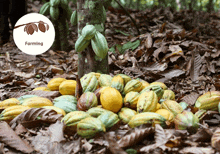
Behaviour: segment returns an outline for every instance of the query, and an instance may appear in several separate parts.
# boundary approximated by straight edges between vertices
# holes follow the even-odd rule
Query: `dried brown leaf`
[[[214,154],[215,150],[214,152],[214,149],[207,147],[186,147],[179,151],[180,154]]]
[[[54,123],[58,120],[59,120],[64,116],[60,114],[57,114],[57,112],[51,109],[37,108],[32,108],[25,111],[13,119],[10,123],[11,128],[13,129],[19,124],[25,122],[30,122],[28,121],[35,123],[35,120],[37,123],[37,121],[50,123]]]
[[[196,101],[199,96],[199,94],[195,92],[191,92],[190,94],[184,96],[181,100],[181,101],[185,102],[191,106],[193,106],[194,105]]]
[[[155,130],[151,127],[145,128],[137,127],[139,128],[134,128],[131,132],[131,133],[125,136],[118,141],[119,146],[123,148],[132,146],[137,144],[147,137],[148,135],[153,133],[154,131]]]
[[[49,130],[51,133],[51,142],[58,142],[58,143],[65,140],[63,131],[64,131],[65,124],[62,122],[57,120],[56,123],[52,124],[49,126]]]
[[[200,69],[202,65],[201,63],[202,63],[201,57],[197,49],[197,46],[192,52],[192,58],[191,63],[190,76],[192,80],[192,81],[196,81],[198,79],[199,75]]]
[[[144,44],[146,48],[147,49],[151,48],[153,44],[153,40],[151,35],[149,33],[148,35],[144,43]]]
[[[116,154],[126,154],[126,153],[115,140],[113,134],[114,133],[107,133],[104,135],[105,139],[106,140],[107,140],[109,144],[109,147],[108,147],[111,152],[111,153]]]
[[[0,141],[13,148],[19,151],[21,151],[25,153],[30,153],[34,151],[34,149],[28,144],[21,139],[10,127],[6,122],[1,121],[0,124]]]
[[[217,128],[213,135],[211,139],[211,143],[212,147],[218,150],[220,150],[220,128]]]

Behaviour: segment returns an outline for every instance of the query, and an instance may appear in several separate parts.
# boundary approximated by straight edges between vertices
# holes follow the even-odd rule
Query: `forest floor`
[[[140,78],[150,83],[156,81],[164,82],[170,90],[175,91],[177,103],[183,101],[190,105],[189,110],[193,109],[196,99],[201,95],[209,91],[220,91],[220,15],[216,13],[212,13],[184,10],[178,12],[174,11],[169,8],[160,8],[142,11],[129,10],[131,16],[135,19],[141,34],[137,36],[137,30],[130,18],[120,9],[109,8],[107,13],[106,30],[106,37],[110,49],[109,58],[110,75],[122,73],[126,74],[134,78]],[[71,136],[64,135],[62,131],[64,127],[60,122],[44,126],[31,128],[16,124],[13,143],[7,144],[10,139],[7,133],[11,134],[14,130],[9,131],[2,136],[3,130],[11,128],[4,123],[0,123],[0,135],[3,139],[5,144],[0,143],[0,151],[6,153],[31,152],[33,147],[39,152],[46,153],[125,153],[124,150],[132,148],[143,153],[211,153],[216,153],[216,149],[220,144],[220,137],[217,132],[214,140],[213,135],[220,123],[220,117],[218,112],[206,112],[201,122],[201,126],[196,134],[190,134],[186,131],[179,131],[172,129],[163,129],[158,125],[154,128],[144,126],[132,129],[125,125],[120,125],[117,130],[110,130],[104,136],[100,135],[90,140],[82,139],[75,134]],[[72,47],[72,51],[57,51],[49,50],[48,52],[35,56],[25,54],[18,49],[12,39],[0,49],[0,101],[14,97],[16,98],[26,94],[35,94],[52,100],[60,95],[59,92],[50,92],[30,91],[39,86],[46,86],[49,80],[55,77],[63,77],[67,79],[76,79],[78,56],[74,49],[74,44],[77,39],[76,27],[70,25],[70,31],[69,42]],[[38,12],[42,5],[37,1],[28,4],[29,8],[29,12]],[[55,116],[53,120],[60,118]]]

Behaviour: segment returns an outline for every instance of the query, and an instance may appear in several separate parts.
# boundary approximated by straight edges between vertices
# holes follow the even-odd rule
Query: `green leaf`
[[[135,50],[140,44],[140,40],[136,40],[135,42],[130,42],[130,41],[123,45],[116,44],[117,50],[118,48],[119,53],[124,54],[124,52],[128,49],[130,49]]]
[[[128,34],[120,30],[118,30],[116,29],[115,31],[122,34],[126,36],[129,36],[131,34]]]
[[[115,46],[112,46],[109,50],[109,52],[115,53]]]

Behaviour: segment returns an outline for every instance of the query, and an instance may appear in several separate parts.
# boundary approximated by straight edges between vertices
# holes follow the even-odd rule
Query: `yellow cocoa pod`
[[[173,113],[169,111],[166,109],[160,109],[155,112],[156,113],[162,115],[167,121],[172,122],[173,122],[174,118],[174,117]]]
[[[162,98],[162,99],[167,100],[175,100],[175,93],[171,90],[164,90],[164,92]]]
[[[181,105],[179,105],[176,101],[170,100],[166,100],[161,104],[161,108],[164,109],[166,109],[173,113],[174,115],[175,116],[180,113],[182,113],[183,109]]]
[[[49,91],[51,90],[47,87],[38,87],[32,90],[33,91],[41,90],[44,91]]]
[[[124,102],[124,106],[129,108],[136,109],[137,107],[138,100],[140,95],[138,92],[130,91],[132,92],[130,92],[125,95]]]
[[[20,114],[26,110],[30,109],[30,107],[29,106],[19,105],[15,105],[17,106],[12,106],[7,108],[4,110],[3,111],[0,115],[0,119],[4,117],[15,117]]]
[[[59,89],[60,84],[67,79],[63,78],[54,78],[52,79],[48,82],[48,83],[47,87],[52,91],[58,91]]]
[[[167,86],[163,83],[161,82],[153,82],[149,84],[152,85],[157,85],[162,87],[164,89],[162,90],[167,90]]]
[[[149,83],[144,80],[143,80],[139,78],[137,78],[142,84],[142,89],[143,89],[150,85]]]
[[[2,109],[7,108],[11,106],[18,105],[20,104],[19,100],[15,98],[10,98],[5,100],[1,102],[0,103],[0,109]]]
[[[156,111],[160,109],[161,108],[161,104],[159,103],[157,103]]]
[[[49,99],[41,97],[34,97],[26,99],[22,105],[28,106],[32,108],[39,108],[45,106],[53,106],[53,104]]]
[[[57,112],[57,114],[61,114],[65,116],[66,114],[64,110],[55,106],[44,106],[41,108],[50,109],[51,109]]]
[[[59,87],[59,92],[63,95],[75,95],[76,83],[76,81],[74,80],[66,80],[62,82]]]

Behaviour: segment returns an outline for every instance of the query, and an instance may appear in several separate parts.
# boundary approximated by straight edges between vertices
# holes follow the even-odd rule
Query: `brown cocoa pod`
[[[40,31],[43,32],[47,31],[46,30],[46,28],[44,24],[45,23],[42,23],[40,22],[38,26]]]
[[[31,36],[34,32],[34,29],[31,24],[27,27],[27,31],[28,35],[30,34]]]
[[[83,94],[82,94],[77,103],[77,109],[81,111],[86,111],[91,108],[94,107],[96,107],[98,103],[97,98],[95,94],[91,92],[87,92]]]

